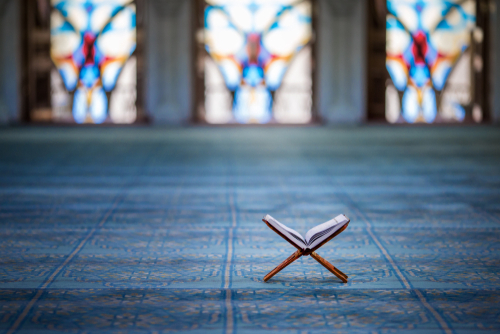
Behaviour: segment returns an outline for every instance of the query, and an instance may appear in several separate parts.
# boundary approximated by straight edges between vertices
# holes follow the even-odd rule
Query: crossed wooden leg
[[[312,252],[310,255],[318,262],[333,274],[340,279],[343,283],[347,283],[348,276],[346,275],[323,258],[316,253],[317,252]],[[309,255],[305,254],[303,250],[298,250],[288,258],[269,273],[264,277],[264,282],[266,282],[279,272],[299,258],[304,255]]]
[[[302,250],[298,250],[294,253],[288,258],[269,273],[264,277],[264,282],[266,282],[283,269],[292,263],[303,255],[304,251]]]
[[[345,283],[347,283],[347,280],[348,276],[346,275],[327,261],[316,253],[317,252],[312,252],[310,255],[318,262],[322,265],[333,274]]]

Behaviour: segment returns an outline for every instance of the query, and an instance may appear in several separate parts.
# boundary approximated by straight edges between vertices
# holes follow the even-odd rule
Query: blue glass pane
[[[458,103],[462,105],[470,103],[470,99],[462,93],[462,97],[457,97],[459,93],[446,95],[451,86],[461,86],[462,92],[464,86],[469,86],[470,66],[465,60],[465,54],[471,43],[471,33],[475,27],[476,15],[476,1],[472,0],[387,0],[388,15],[387,20],[387,68],[396,89],[403,93],[403,98],[401,102],[403,119],[410,123],[417,122],[433,123],[440,111],[443,115]],[[463,73],[461,83],[452,83],[450,77],[455,70]],[[462,121],[464,117],[456,117],[460,113],[448,112],[448,117],[457,121]],[[437,99],[437,93],[442,98]],[[452,101],[457,99],[462,101]]]
[[[74,120],[78,123],[90,122],[99,123],[105,122],[109,115],[109,105],[106,93],[113,93],[122,70],[136,48],[136,8],[133,1],[123,0],[52,0],[51,29],[51,57],[60,74],[66,89],[74,94],[73,104],[72,108]]]
[[[216,0],[207,2],[204,15],[205,29],[205,47],[218,73],[208,67],[205,72],[208,92],[217,91],[206,98],[206,109],[218,111],[224,108],[223,105],[230,106],[233,120],[240,123],[267,123],[273,118],[273,96],[282,86],[284,77],[297,56],[311,40],[312,31],[311,22],[311,1],[281,1],[277,0],[261,1],[244,1]],[[219,82],[215,83],[217,74],[221,77],[227,90],[232,93],[221,92],[220,87],[214,88]],[[223,102],[230,98],[232,103]],[[305,108],[311,108],[305,102]]]

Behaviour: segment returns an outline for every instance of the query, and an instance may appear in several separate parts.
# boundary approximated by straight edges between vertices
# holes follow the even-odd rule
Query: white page
[[[311,249],[313,248],[332,235],[349,221],[347,217],[343,215],[339,215],[331,220],[315,227],[308,231],[306,234],[305,240],[307,245],[307,248]]]
[[[266,215],[263,220],[265,220],[284,235],[287,237],[299,247],[303,249],[307,248],[306,247],[306,243],[303,237],[296,231],[282,224],[275,219],[271,216],[270,215]]]

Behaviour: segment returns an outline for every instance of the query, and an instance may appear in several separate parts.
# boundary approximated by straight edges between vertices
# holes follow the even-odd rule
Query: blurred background
[[[65,124],[233,124],[438,123],[491,123],[500,121],[500,27],[496,0],[138,0],[0,0],[0,124],[50,123]]]
[[[500,122],[500,2],[496,0],[0,0],[0,332],[9,334],[42,332],[115,333],[291,333],[384,333],[388,332],[475,333],[481,330],[500,333],[500,127],[487,125]],[[266,284],[261,279],[291,253],[292,248],[260,221],[267,213],[301,233],[342,213],[352,220],[349,228],[319,253],[350,276],[345,285],[308,257],[302,257]]]

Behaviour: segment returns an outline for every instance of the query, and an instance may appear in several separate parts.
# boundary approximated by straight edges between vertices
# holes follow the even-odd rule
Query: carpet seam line
[[[452,334],[453,332],[448,325],[432,305],[429,304],[425,297],[421,294],[419,290],[410,287],[410,285],[408,281],[401,272],[390,255],[373,233],[371,230],[372,227],[371,224],[361,211],[354,204],[353,207],[358,213],[362,218],[367,226],[367,231],[373,240],[377,245],[405,285],[410,291],[414,291],[417,296],[424,307],[430,312],[446,334]]]
[[[233,253],[234,252],[233,247],[234,229],[237,225],[236,212],[234,201],[234,195],[230,194],[229,198],[229,202],[231,213],[231,218],[232,222],[231,226],[228,231],[227,254],[224,277],[224,289],[226,289],[226,298],[225,302],[226,312],[225,333],[234,333],[233,305],[232,304],[232,295],[230,287],[231,283],[231,269]]]
[[[35,295],[22,312],[11,327],[7,330],[6,334],[11,334],[15,333],[22,322],[28,314],[31,309],[41,296],[50,284],[54,281],[57,276],[62,270],[75,256],[83,247],[87,242],[93,235],[98,228],[102,227],[116,207],[119,201],[120,197],[118,197],[115,201],[113,205],[108,211],[99,224],[91,229],[91,230],[87,235],[66,259],[52,274],[38,290],[37,294]]]

